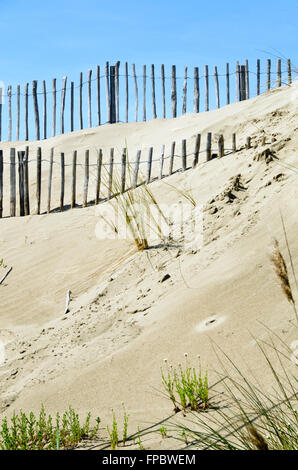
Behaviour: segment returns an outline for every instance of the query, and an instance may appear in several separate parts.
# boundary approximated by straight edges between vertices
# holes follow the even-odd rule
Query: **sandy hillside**
[[[50,413],[65,409],[70,404],[83,415],[90,411],[101,418],[104,426],[111,423],[111,407],[122,416],[122,401],[130,415],[130,431],[151,424],[171,414],[171,403],[161,396],[160,368],[164,358],[177,365],[187,351],[191,359],[200,354],[203,366],[208,366],[211,384],[216,378],[215,371],[219,366],[211,344],[212,340],[246,369],[252,370],[266,388],[271,384],[252,336],[267,340],[270,334],[265,325],[290,345],[297,337],[293,311],[283,295],[269,259],[269,247],[273,235],[277,238],[288,262],[280,212],[283,216],[294,266],[298,266],[297,170],[297,112],[298,82],[248,101],[227,106],[217,111],[146,123],[109,125],[29,144],[33,150],[40,145],[44,155],[48,155],[51,147],[66,154],[66,161],[70,161],[72,150],[77,149],[83,162],[83,149],[92,149],[103,148],[105,154],[114,146],[118,162],[126,141],[132,157],[139,148],[146,154],[151,145],[159,153],[162,143],[169,149],[172,141],[179,143],[185,137],[190,153],[193,149],[196,133],[201,132],[203,150],[207,131],[226,136],[226,147],[231,147],[231,134],[236,131],[239,151],[206,163],[204,153],[200,154],[199,166],[152,183],[150,187],[159,203],[169,206],[176,203],[193,206],[174,188],[190,191],[203,215],[203,246],[195,247],[188,241],[194,217],[190,213],[183,230],[174,225],[174,240],[137,253],[131,240],[98,239],[100,219],[94,206],[38,216],[3,218],[0,222],[0,255],[6,267],[0,267],[0,279],[10,266],[14,268],[0,288],[0,339],[5,345],[6,361],[0,368],[0,405],[2,414],[11,415],[15,409],[38,411],[42,403]],[[149,447],[176,446],[157,436],[144,444]],[[72,291],[70,313],[64,314],[66,291]],[[252,136],[252,149],[246,150],[244,144],[248,135]],[[34,195],[34,167],[31,171],[31,190]],[[3,144],[4,154],[8,161],[8,144]],[[45,166],[43,185],[48,181]],[[24,148],[24,144],[18,143],[15,148]],[[58,171],[55,185],[59,187]]]

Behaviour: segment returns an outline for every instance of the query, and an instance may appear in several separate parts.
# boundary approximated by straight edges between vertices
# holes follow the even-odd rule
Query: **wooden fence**
[[[141,150],[137,151],[135,162],[128,161],[127,150],[124,148],[119,159],[115,161],[113,147],[107,154],[108,158],[104,159],[103,149],[98,149],[93,163],[90,162],[90,150],[85,150],[80,164],[78,160],[78,152],[73,150],[71,163],[65,164],[65,156],[63,152],[55,155],[54,148],[50,150],[49,158],[45,159],[39,146],[32,156],[28,146],[23,150],[16,152],[16,148],[10,148],[6,157],[0,149],[0,218],[5,216],[10,217],[61,211],[78,206],[84,207],[111,199],[115,193],[115,178],[117,178],[117,188],[121,194],[130,189],[169,176],[176,172],[194,168],[200,163],[207,162],[217,157],[221,158],[226,154],[237,152],[236,139],[236,134],[232,134],[230,149],[225,144],[224,135],[216,135],[216,140],[210,131],[205,137],[205,145],[202,149],[202,136],[198,133],[191,147],[185,138],[180,143],[172,142],[168,147],[168,151],[166,155],[166,146],[162,145],[161,151],[157,153],[153,146],[146,150],[145,160],[143,159]],[[78,180],[81,185],[81,200],[78,202]],[[69,201],[65,200],[66,188],[69,193]],[[250,138],[247,138],[246,147],[251,147]],[[90,180],[94,183],[91,196]],[[29,165],[34,164],[35,168],[29,170]],[[54,167],[57,171],[54,179],[53,174]],[[55,194],[53,190],[53,183],[55,179]],[[80,169],[80,178],[76,175]],[[55,202],[53,205],[53,195],[55,195]],[[42,179],[42,169],[44,169],[44,175]],[[32,187],[36,189],[32,195]],[[66,169],[68,180],[66,182]],[[168,164],[166,169],[166,160]]]
[[[101,66],[97,66],[96,71],[88,70],[86,82],[81,71],[77,86],[65,76],[62,80],[61,88],[57,90],[57,80],[53,79],[50,88],[44,79],[38,92],[38,82],[34,80],[29,94],[29,82],[24,86],[22,94],[20,85],[17,85],[15,92],[10,85],[6,91],[0,86],[0,142],[5,132],[8,141],[28,140],[33,137],[36,141],[57,135],[58,117],[59,112],[60,134],[107,123],[125,122],[142,120],[171,117],[176,117],[187,112],[210,111],[211,89],[212,82],[215,92],[216,108],[234,101],[240,101],[270,90],[273,85],[292,84],[291,60],[287,59],[285,70],[282,70],[281,58],[277,60],[276,71],[272,70],[271,59],[267,59],[266,71],[261,72],[261,61],[257,60],[255,72],[249,68],[248,60],[243,66],[237,62],[235,69],[231,72],[230,63],[226,64],[224,72],[220,74],[216,66],[211,74],[206,64],[202,76],[198,67],[194,67],[190,77],[188,67],[184,67],[184,73],[177,77],[176,66],[172,66],[170,75],[166,77],[164,64],[160,68],[160,76],[158,76],[157,68],[152,64],[148,75],[148,67],[143,66],[142,73],[137,75],[135,64],[130,67],[126,61],[121,72],[120,61],[113,65],[106,63],[102,74]],[[253,92],[250,80],[252,76],[256,78],[255,89]],[[231,85],[232,75],[235,79],[235,90]],[[264,74],[266,83],[261,83],[261,78]],[[192,92],[189,91],[189,82],[192,82]],[[35,134],[30,136],[30,131],[35,128]],[[151,92],[149,97],[148,81],[150,84]],[[179,89],[182,84],[182,99]],[[57,96],[61,98],[58,104]],[[286,81],[282,78],[287,75]],[[276,74],[276,80],[272,79]]]

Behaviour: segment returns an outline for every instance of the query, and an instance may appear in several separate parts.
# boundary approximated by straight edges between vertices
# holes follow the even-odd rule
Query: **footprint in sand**
[[[217,327],[221,324],[226,320],[226,316],[222,316],[214,315],[207,318],[200,323],[196,326],[196,331],[201,332],[210,330]]]

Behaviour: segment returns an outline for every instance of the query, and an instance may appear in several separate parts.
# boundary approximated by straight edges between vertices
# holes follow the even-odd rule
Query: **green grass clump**
[[[194,367],[190,366],[187,359],[187,353],[185,353],[186,363],[184,367],[180,364],[178,365],[178,369],[168,365],[166,359],[165,361],[167,368],[166,372],[161,368],[162,383],[166,392],[173,404],[176,412],[180,411],[180,405],[185,412],[189,408],[193,411],[197,411],[200,409],[207,409],[209,405],[208,386],[208,377],[207,370],[203,378],[201,368],[200,359],[198,356],[198,370]]]
[[[61,416],[58,412],[54,420],[51,415],[46,414],[44,406],[37,417],[32,411],[28,416],[22,411],[18,414],[14,413],[13,417],[9,420],[6,418],[3,419],[0,427],[0,450],[69,450],[74,448],[84,439],[92,439],[98,431],[100,419],[96,420],[97,424],[91,428],[90,424],[91,414],[89,413],[84,423],[80,423],[79,417],[72,407]]]

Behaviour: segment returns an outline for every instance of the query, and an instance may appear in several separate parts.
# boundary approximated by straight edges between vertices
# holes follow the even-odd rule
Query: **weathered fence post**
[[[281,59],[278,59],[277,62],[277,87],[281,87],[282,81],[281,63]]]
[[[150,147],[149,150],[148,158],[147,173],[146,183],[149,184],[151,179],[152,160],[153,154],[153,147]]]
[[[37,169],[36,184],[36,188],[37,208],[37,212],[38,216],[40,214],[41,198],[41,174],[42,154],[41,149],[39,146],[37,149]]]
[[[197,134],[195,144],[194,154],[193,165],[192,165],[194,169],[198,164],[199,160],[200,147],[201,139],[201,134]]]
[[[224,137],[221,133],[221,135],[219,135],[218,142],[218,146],[219,158],[222,158],[224,155]]]
[[[232,150],[235,154],[236,150],[236,133],[233,133],[232,136]]]
[[[183,101],[182,110],[182,114],[185,114],[187,110],[187,73],[188,69],[189,68],[185,67],[184,72],[184,76],[183,93]]]
[[[240,100],[240,70],[239,61],[237,61],[236,64],[236,102],[239,102]]]
[[[27,142],[29,138],[29,134],[28,117],[28,94],[29,84],[28,82],[25,86],[25,139]]]
[[[52,127],[52,136],[53,138],[56,134],[56,79],[54,78],[52,83],[53,93],[53,110]]]
[[[60,134],[64,134],[64,113],[65,107],[66,91],[67,77],[63,77],[62,82],[61,102],[61,107],[60,126]]]
[[[205,65],[205,100],[205,112],[209,111],[209,80],[208,65]]]
[[[220,108],[220,101],[219,88],[219,84],[218,75],[217,66],[215,66],[214,69],[215,86],[216,94],[216,102],[217,108]]]
[[[88,71],[88,109],[88,127],[91,128],[92,126],[92,110],[91,106],[92,92],[91,85],[92,71],[90,68]]]
[[[12,97],[12,88],[9,84],[7,91],[8,101],[8,141],[11,141],[12,139]]]
[[[155,90],[155,77],[154,68],[154,64],[151,64],[151,73],[152,91],[152,103],[153,115],[153,119],[155,119],[157,118],[156,109]]]
[[[128,64],[129,63],[125,62],[125,122],[128,123],[128,118],[129,100],[129,94],[128,77]]]
[[[226,104],[229,105],[230,103],[230,80],[229,67],[229,63],[226,63]]]
[[[194,109],[194,113],[198,113],[199,111],[199,69],[198,67],[194,67]]]
[[[110,123],[115,123],[116,121],[116,114],[115,95],[115,66],[110,66]]]
[[[291,61],[289,58],[287,61],[287,65],[288,79],[288,83],[289,85],[292,84],[291,66]]]
[[[64,205],[65,179],[65,160],[64,153],[61,153],[61,169],[60,167],[61,173],[61,179],[60,198],[60,212],[63,212]]]
[[[18,151],[18,165],[19,185],[19,197],[20,215],[22,218],[25,214],[24,205],[24,171],[23,160],[25,153],[24,151]]]
[[[118,61],[115,66],[115,122],[119,122],[120,115],[119,114],[119,73],[120,61]]]
[[[110,151],[110,155],[109,174],[109,178],[108,195],[108,199],[112,199],[111,198],[113,194],[113,173],[114,155],[114,148],[111,148]]]
[[[260,95],[260,59],[258,59],[257,62],[257,95]]]
[[[246,100],[246,67],[242,65],[240,67],[240,101]]]
[[[133,179],[133,186],[131,186],[135,189],[137,186],[138,175],[140,159],[141,155],[141,150],[138,150],[137,153],[136,159],[134,172]]]
[[[2,140],[2,113],[3,97],[3,90],[0,86],[0,143]]]
[[[84,166],[85,170],[84,183],[83,198],[83,202],[82,207],[87,207],[88,197],[88,192],[89,174],[89,150],[86,150],[85,153],[85,164]]]
[[[270,91],[271,85],[271,60],[269,59],[267,59],[267,91]]]
[[[106,117],[106,121],[107,123],[111,123],[111,112],[110,99],[109,74],[110,66],[109,68],[109,63],[107,60],[105,67],[105,74],[106,92],[106,110],[107,108]]]
[[[127,158],[126,153],[126,148],[123,148],[122,153],[122,157],[121,174],[121,193],[123,193],[125,192],[125,188],[126,170],[126,162]]]
[[[246,140],[246,149],[250,149],[251,147],[251,138],[249,135]]]
[[[96,72],[97,90],[97,108],[98,122],[98,126],[102,125],[101,124],[101,108],[100,91],[100,66],[97,66]]]
[[[166,110],[165,93],[165,77],[164,64],[162,64],[161,67],[161,79],[162,93],[163,111],[163,119],[167,118],[166,117]]]
[[[2,218],[3,214],[3,150],[0,150],[0,218]],[[0,99],[1,101],[1,96]]]
[[[177,117],[177,99],[176,80],[176,66],[174,65],[172,65],[172,85],[171,92],[172,110],[172,117],[175,118]]]
[[[24,173],[24,204],[25,216],[30,215],[30,203],[29,184],[29,170],[28,166],[29,156],[29,148],[30,147],[26,146],[25,154],[23,159]]]
[[[40,140],[40,132],[39,113],[38,107],[37,88],[37,81],[33,81],[32,87],[32,91],[34,108],[35,118],[36,136],[36,140]]]
[[[173,171],[174,158],[175,154],[175,148],[176,144],[175,141],[173,143],[172,141],[171,148],[170,162],[169,167],[169,175],[172,175]]]
[[[246,99],[249,99],[250,97],[249,79],[249,67],[248,60],[246,60],[245,65],[245,77]]]
[[[83,127],[83,107],[82,109],[83,103],[83,74],[84,73],[80,72],[80,76],[79,93],[79,127],[82,131]]]
[[[16,135],[16,140],[19,141],[20,133],[20,85],[18,85],[17,88],[17,118]]]
[[[165,149],[165,145],[162,145],[160,160],[160,170],[159,179],[162,179],[163,177],[163,171],[164,161]]]
[[[135,90],[135,122],[139,121],[138,120],[138,90],[137,79],[135,67],[135,64],[132,65],[133,71],[134,82]]]
[[[185,171],[187,166],[187,160],[186,143],[186,139],[183,139],[182,142],[182,167],[183,171]]]
[[[70,129],[72,133],[74,129],[74,82],[72,81],[71,80],[70,98]]]
[[[43,135],[44,139],[47,139],[47,98],[46,87],[46,83],[44,79],[43,81]]]
[[[95,204],[98,204],[99,202],[100,191],[101,183],[101,178],[102,160],[102,149],[99,149],[98,151],[97,166],[96,185],[96,191],[95,200]]]
[[[210,131],[207,135],[206,152],[206,161],[207,161],[211,160],[211,156],[212,156],[211,152],[212,144],[212,134]]]
[[[48,195],[47,208],[47,212],[50,213],[51,199],[52,180],[53,167],[54,149],[55,148],[51,148],[50,157],[49,168],[48,187]]]
[[[15,148],[11,148],[10,151],[10,215],[11,217],[15,217],[16,213],[16,182],[15,161]]]
[[[146,121],[146,65],[143,65],[143,121]]]
[[[76,204],[76,179],[77,159],[77,151],[75,150],[72,155],[72,171],[71,190],[71,207],[72,209],[75,208]]]

